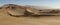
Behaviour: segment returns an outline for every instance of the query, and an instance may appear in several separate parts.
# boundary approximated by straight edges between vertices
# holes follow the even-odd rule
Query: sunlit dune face
[[[3,8],[7,10],[7,12],[13,15],[24,15],[25,9],[23,6],[13,5],[5,5],[7,6],[2,6]]]
[[[27,11],[32,13],[36,14],[40,13],[38,12],[40,11],[34,8],[27,8]]]

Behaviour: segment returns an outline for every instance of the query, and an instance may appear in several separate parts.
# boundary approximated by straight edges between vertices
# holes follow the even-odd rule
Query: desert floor
[[[60,25],[60,16],[46,16],[34,17],[13,17],[8,15],[6,11],[0,11],[0,25]]]

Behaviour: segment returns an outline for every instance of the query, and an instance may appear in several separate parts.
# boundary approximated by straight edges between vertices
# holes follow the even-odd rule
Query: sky
[[[7,4],[15,4],[26,5],[31,5],[42,6],[47,6],[55,8],[60,8],[60,0],[0,0],[0,5]]]

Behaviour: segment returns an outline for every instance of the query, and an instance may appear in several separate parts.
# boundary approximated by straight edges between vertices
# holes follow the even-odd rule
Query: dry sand
[[[46,16],[34,17],[13,17],[8,15],[6,11],[2,11],[4,12],[0,11],[0,25],[60,25],[60,16]]]

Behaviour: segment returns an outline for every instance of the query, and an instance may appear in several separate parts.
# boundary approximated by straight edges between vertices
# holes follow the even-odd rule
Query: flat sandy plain
[[[6,11],[4,10],[2,11],[0,11],[0,25],[60,25],[60,16],[44,16],[34,17],[28,16],[30,17],[15,17],[8,15]]]

